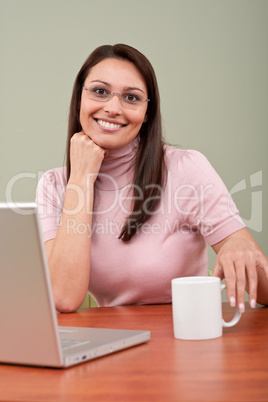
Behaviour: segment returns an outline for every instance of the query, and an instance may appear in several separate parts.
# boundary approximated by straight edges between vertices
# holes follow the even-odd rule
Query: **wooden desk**
[[[137,329],[147,329],[151,331],[151,339],[148,343],[68,369],[53,369],[0,365],[0,400],[11,401],[97,401],[138,402],[161,401],[165,402],[190,400],[195,401],[268,401],[268,308],[247,309],[236,327],[224,329],[223,337],[212,340],[198,341],[180,341],[173,338],[172,315],[171,305],[156,305],[154,306],[135,306],[85,309],[73,314],[58,314],[59,325],[65,325]],[[224,318],[229,321],[233,313],[228,304],[224,303]]]

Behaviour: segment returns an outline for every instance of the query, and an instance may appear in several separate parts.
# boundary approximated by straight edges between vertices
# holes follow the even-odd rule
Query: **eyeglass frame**
[[[82,89],[86,90],[88,94],[88,98],[95,101],[100,102],[107,102],[111,100],[112,96],[117,95],[119,98],[120,102],[124,107],[125,103],[123,103],[123,94],[121,94],[117,92],[110,92],[108,89],[109,95],[108,93],[108,98],[106,99],[105,100],[100,98],[100,99],[91,98],[89,95],[90,94],[89,91],[91,89],[84,86],[82,86]],[[149,100],[151,99],[146,99],[141,102],[142,103],[151,101]],[[130,105],[132,104],[127,102],[126,105]],[[135,104],[134,102],[132,106],[135,106]],[[107,89],[106,90],[107,92]]]

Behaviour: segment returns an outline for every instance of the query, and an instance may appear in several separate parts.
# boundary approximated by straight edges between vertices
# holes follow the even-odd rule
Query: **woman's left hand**
[[[257,302],[264,304],[268,304],[268,259],[261,250],[248,231],[244,228],[232,234],[222,241],[212,246],[214,250],[218,255],[214,267],[212,275],[221,279],[225,278],[228,301],[233,306],[237,305],[240,311],[244,313],[245,307],[244,302],[245,290],[249,293],[249,304],[253,309]]]

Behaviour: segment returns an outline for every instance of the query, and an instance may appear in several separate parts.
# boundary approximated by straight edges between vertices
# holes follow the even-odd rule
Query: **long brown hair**
[[[159,91],[157,81],[154,70],[151,64],[145,56],[133,47],[123,44],[117,44],[112,46],[108,45],[100,46],[92,52],[81,68],[74,83],[73,91],[70,106],[67,143],[66,155],[67,173],[67,180],[69,179],[71,170],[70,157],[70,140],[73,135],[82,130],[79,117],[82,87],[92,67],[93,67],[101,61],[108,58],[114,58],[128,61],[134,64],[143,77],[147,87],[149,102],[148,101],[147,118],[141,128],[139,133],[140,139],[135,161],[135,171],[133,183],[133,194],[134,200],[132,212],[127,219],[119,237],[121,239],[126,242],[135,234],[142,224],[146,222],[155,211],[160,201],[159,192],[159,186],[164,186],[165,174],[164,151],[163,146]],[[137,188],[141,190],[144,196],[141,200],[137,193]]]

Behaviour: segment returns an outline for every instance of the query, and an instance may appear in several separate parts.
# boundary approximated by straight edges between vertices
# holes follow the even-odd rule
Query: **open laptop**
[[[79,327],[62,327],[57,325],[57,314],[54,304],[48,267],[40,228],[40,224],[36,204],[6,204],[0,203],[0,362],[5,363],[51,367],[67,367],[146,342],[150,339],[150,331],[85,328]]]

